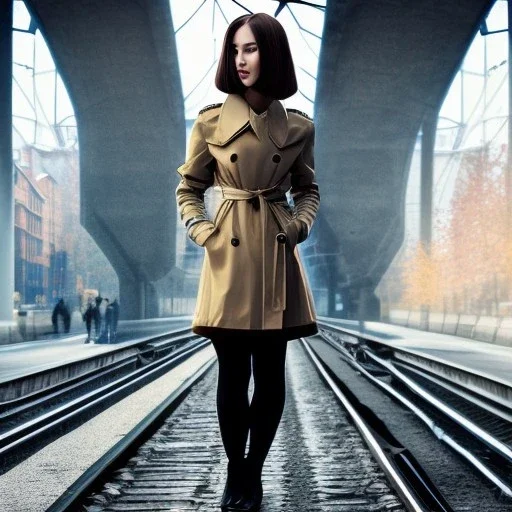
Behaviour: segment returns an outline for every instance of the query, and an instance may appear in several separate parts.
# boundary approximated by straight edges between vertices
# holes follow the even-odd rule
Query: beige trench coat
[[[192,131],[187,162],[177,170],[182,179],[176,190],[178,207],[191,239],[205,249],[196,308],[192,325],[194,332],[207,337],[236,334],[292,339],[317,333],[316,316],[312,296],[296,245],[308,236],[316,216],[320,200],[318,187],[314,180],[313,148],[314,142],[314,125],[308,117],[295,111],[285,110],[279,101],[273,101],[266,112],[257,116],[241,96],[232,94],[222,104],[210,106],[200,112]],[[204,203],[204,191],[213,184],[222,188],[222,200],[212,221],[208,218]],[[290,206],[285,195],[289,190],[295,206]]]

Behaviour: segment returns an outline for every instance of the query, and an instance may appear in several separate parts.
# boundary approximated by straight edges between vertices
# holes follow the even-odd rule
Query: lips
[[[245,78],[249,76],[250,73],[248,71],[242,70],[238,70],[238,73],[241,78]]]

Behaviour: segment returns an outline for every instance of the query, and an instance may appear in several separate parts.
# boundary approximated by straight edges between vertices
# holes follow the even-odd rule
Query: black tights
[[[257,471],[260,471],[273,441],[282,415],[285,401],[285,363],[287,342],[279,340],[267,340],[263,338],[252,340],[236,338],[214,338],[212,342],[217,353],[219,368],[217,395],[217,410],[221,435],[228,460],[235,464],[241,462],[245,455],[247,439],[250,431],[250,440],[247,459]],[[251,358],[254,383],[254,391],[250,405],[248,397],[248,388],[251,375]]]

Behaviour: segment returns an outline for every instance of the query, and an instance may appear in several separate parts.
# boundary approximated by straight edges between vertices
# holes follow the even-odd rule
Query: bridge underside
[[[68,1],[64,0],[29,0],[30,9],[39,22],[74,105],[79,133],[81,177],[81,221],[111,262],[119,278],[124,318],[141,318],[157,315],[155,283],[170,272],[174,264],[176,210],[174,192],[177,182],[176,168],[184,159],[185,137],[184,104],[169,2],[153,0],[138,2],[107,0]]]
[[[321,211],[333,236],[320,237],[328,246],[324,252],[337,254],[330,275],[336,277],[332,285],[344,295],[344,314],[349,317],[379,318],[379,303],[373,292],[402,244],[404,236],[404,206],[409,167],[418,132],[425,118],[437,112],[472,40],[483,18],[494,2],[487,0],[470,0],[463,2],[448,2],[380,0],[376,1],[347,0],[327,3],[326,15],[318,75],[315,108],[315,121],[317,126],[316,163],[322,195]]]
[[[395,0],[346,0],[327,4],[317,84],[315,119],[317,127],[316,164],[322,199],[318,231],[323,253],[335,254],[329,273],[329,289],[344,294],[345,316],[355,316],[359,307],[368,319],[379,317],[379,304],[373,292],[403,242],[404,231],[404,203],[409,166],[417,134],[425,117],[437,111],[472,39],[482,19],[492,4],[490,0],[468,0],[464,2],[443,2]],[[175,169],[184,159],[185,137],[184,109],[169,2],[165,0],[126,2],[119,0],[29,0],[28,4],[39,21],[74,104],[80,139],[82,222],[110,260],[120,279],[123,310],[128,319],[156,315],[157,281],[168,275],[174,264],[176,219],[174,197]]]

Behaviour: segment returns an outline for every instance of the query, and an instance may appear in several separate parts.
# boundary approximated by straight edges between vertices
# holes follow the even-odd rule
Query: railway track
[[[512,510],[508,492],[510,428],[510,410],[500,404],[406,362],[392,358],[389,350],[380,350],[335,328],[322,326],[321,336],[290,344],[287,364],[288,394],[285,413],[263,475],[265,495],[262,512],[335,512],[404,511],[427,512]],[[226,460],[217,430],[215,406],[215,359],[201,368],[89,469],[49,508],[47,512],[76,511],[215,510],[224,486]],[[332,361],[318,348],[319,344],[329,346],[348,365],[371,382],[377,395],[383,391],[419,417],[435,433],[430,442],[446,441],[469,461],[476,459],[488,469],[480,472],[494,489],[496,504],[491,503],[484,488],[481,494],[485,503],[474,509],[444,496],[448,483],[440,488],[433,483],[431,474],[391,432],[372,409],[358,398],[333,369]],[[160,375],[206,345],[207,341],[190,338],[182,331],[180,339],[154,341],[141,368]],[[471,430],[459,416],[465,416],[482,435],[477,440],[472,434],[470,446],[461,445]],[[47,421],[40,432],[50,432],[57,425]],[[139,386],[151,377],[140,374]],[[449,430],[448,423],[455,425],[459,433]],[[437,409],[436,399],[445,406]],[[428,392],[435,400],[428,400]]]
[[[266,498],[262,510],[315,511],[337,510],[351,512],[377,510],[398,511],[453,511],[413,457],[381,431],[377,436],[366,411],[353,400],[346,399],[346,392],[328,373],[306,342],[302,340],[302,349],[297,343],[289,352],[288,378],[290,390],[284,417],[268,462],[268,472],[263,475]],[[199,385],[212,367],[208,365],[176,392],[176,396],[191,395],[177,409],[171,401],[161,406],[160,410],[174,413],[164,420],[160,411],[155,419],[152,415],[141,423],[144,432],[132,433],[81,477],[47,512],[86,510],[95,511],[160,510],[214,510],[223,488],[225,462],[221,443],[217,434],[213,375],[208,375],[206,387]],[[329,390],[325,389],[320,376],[329,384]],[[325,411],[329,411],[328,423],[324,424]],[[297,437],[300,431],[305,432],[303,441]],[[327,435],[327,442],[318,442]]]
[[[407,510],[418,512],[452,512],[453,509],[412,454],[396,440],[382,422],[355,397],[350,391],[324,364],[307,343],[303,341],[309,356],[317,369],[352,419],[376,459],[390,480],[392,485],[403,500]]]
[[[499,399],[494,399],[487,394],[477,392],[442,374],[426,370],[403,358],[395,356],[394,352],[384,345],[380,345],[374,340],[368,340],[347,334],[343,329],[331,325],[323,325],[323,338],[338,352],[345,362],[384,392],[398,401],[424,423],[440,441],[445,443],[461,457],[495,489],[498,499],[512,506],[512,404]]]
[[[78,376],[12,400],[0,402],[0,466],[3,473],[51,440],[96,414],[169,370],[206,345],[207,341],[191,333],[189,328],[168,332],[135,344],[129,356]]]

